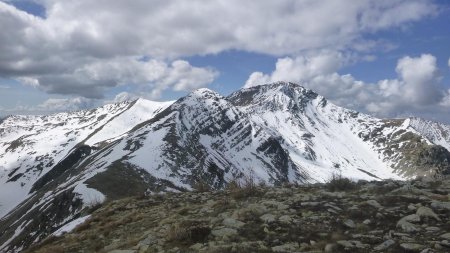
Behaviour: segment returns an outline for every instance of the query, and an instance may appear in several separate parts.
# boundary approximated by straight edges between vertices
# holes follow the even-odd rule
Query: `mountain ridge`
[[[318,94],[297,84],[281,82],[267,85],[242,89],[225,97],[205,88],[199,89],[176,101],[154,102],[141,99],[130,102],[108,105],[93,110],[42,116],[11,116],[0,124],[0,182],[1,202],[0,249],[13,252],[41,240],[66,223],[83,215],[84,210],[95,202],[149,192],[191,190],[197,183],[204,183],[215,189],[222,189],[229,182],[237,178],[253,177],[256,181],[270,184],[323,182],[336,173],[356,179],[377,180],[385,178],[404,179],[417,177],[450,174],[449,126],[415,119],[384,120],[336,106]],[[42,217],[40,223],[29,221],[34,216]],[[32,231],[33,235],[25,234],[25,230]],[[47,228],[43,233],[40,226]]]

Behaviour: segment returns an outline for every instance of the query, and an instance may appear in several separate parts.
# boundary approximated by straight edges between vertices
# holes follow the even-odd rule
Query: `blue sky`
[[[207,87],[225,95],[243,87],[278,81],[293,81],[315,90],[339,105],[381,117],[419,116],[450,123],[450,3],[446,1],[421,0],[361,1],[356,4],[351,0],[328,1],[293,0],[269,1],[250,1],[244,6],[238,1],[211,1],[207,4],[201,1],[174,1],[170,3],[137,0],[129,4],[118,1],[95,1],[79,0],[76,4],[65,1],[43,0],[10,0],[0,2],[0,22],[4,29],[0,36],[0,92],[0,115],[15,114],[36,114],[93,107],[106,103],[139,97],[155,100],[173,100],[197,88]]]

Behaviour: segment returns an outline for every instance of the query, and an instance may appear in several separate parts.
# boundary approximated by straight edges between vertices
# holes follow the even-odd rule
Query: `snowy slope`
[[[411,161],[410,156],[401,147],[415,148],[419,146],[424,149],[434,144],[448,146],[450,142],[439,135],[431,140],[414,128],[408,125],[409,120],[383,120],[339,107],[333,104],[314,92],[292,83],[276,83],[268,85],[239,90],[229,96],[229,100],[246,112],[257,125],[270,130],[275,137],[283,140],[283,148],[287,150],[295,164],[314,180],[323,182],[329,178],[332,173],[340,173],[344,176],[357,179],[384,179],[388,178],[399,179],[434,173],[434,171],[419,171]],[[445,125],[441,127],[436,129],[445,129]],[[417,140],[420,145],[413,143]],[[410,173],[413,167],[414,171]]]
[[[408,127],[412,128],[425,137],[431,142],[435,144],[440,145],[444,147],[450,151],[450,126],[440,123],[426,120],[418,118],[410,118],[409,121]]]
[[[97,143],[104,141],[108,141],[125,133],[137,124],[152,118],[154,114],[162,110],[173,102],[167,102],[161,103],[140,99],[136,101],[106,105],[94,110],[62,113],[46,116],[12,116],[5,119],[0,125],[0,217],[2,217],[28,195],[34,183],[42,176],[49,172],[58,162],[62,160],[79,145],[86,144],[93,146]]]
[[[282,180],[296,181],[300,179],[296,168],[291,165],[288,159],[279,163],[280,159],[272,158],[264,149],[259,149],[266,141],[271,140],[271,136],[258,127],[254,127],[246,116],[220,95],[208,89],[200,89],[171,105],[163,114],[156,117],[150,122],[131,131],[126,136],[108,148],[100,152],[87,167],[99,170],[104,170],[114,161],[121,160],[138,168],[142,168],[152,176],[156,178],[168,181],[177,186],[189,189],[194,182],[199,177],[210,181],[212,185],[220,186],[235,176],[254,174],[257,179],[274,183]],[[216,174],[207,170],[212,167],[219,169]],[[273,152],[284,152],[281,149]],[[282,172],[278,170],[285,170],[290,172]]]
[[[239,105],[251,116],[253,122],[270,130],[272,134],[284,140],[283,147],[287,150],[297,166],[305,170],[308,175],[314,180],[322,182],[330,178],[332,173],[340,173],[347,177],[372,180],[378,178],[402,178],[392,172],[391,168],[379,158],[370,146],[351,131],[356,120],[350,117],[343,121],[339,119],[352,113],[351,111],[335,106],[322,97],[304,88],[289,83],[289,85],[276,85],[261,87],[256,87],[236,92],[230,96],[230,100]],[[368,116],[361,115],[357,118],[367,120]]]
[[[4,215],[27,196],[34,182],[41,176],[46,174],[56,163],[62,159],[77,145],[82,142],[99,127],[108,122],[111,118],[127,109],[130,103],[119,103],[121,104],[109,105],[90,111],[82,111],[70,113],[61,113],[48,116],[11,116],[4,120],[0,126],[0,218]]]
[[[126,133],[130,130],[135,126],[141,123],[154,117],[158,113],[162,111],[175,101],[161,102],[157,102],[144,99],[138,99],[132,107],[127,110],[123,113],[119,115],[105,125],[102,129],[85,141],[86,145],[94,146],[99,143],[106,141],[110,142],[115,139]]]

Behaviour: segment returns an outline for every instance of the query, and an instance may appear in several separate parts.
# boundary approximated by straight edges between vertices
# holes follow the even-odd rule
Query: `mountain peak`
[[[218,93],[210,89],[206,88],[200,88],[191,92],[188,96],[200,97],[209,96],[221,96]]]
[[[277,110],[285,110],[303,108],[306,104],[308,102],[317,98],[324,100],[326,100],[313,91],[295,83],[282,81],[273,83],[246,88],[240,90],[231,94],[228,98],[232,103],[238,106],[249,106],[254,105],[264,109]]]
[[[280,91],[281,90],[308,90],[303,86],[299,84],[291,82],[281,81],[277,81],[279,82],[268,83],[261,85],[251,86],[253,87],[244,88],[236,92],[247,90],[256,90],[264,92],[266,92],[270,90]]]
[[[178,100],[175,104],[179,106],[179,105],[183,105],[196,108],[199,107],[203,107],[206,105],[215,104],[220,101],[221,105],[222,104],[227,102],[223,100],[225,98],[216,92],[207,88],[201,88],[193,91],[186,96]]]

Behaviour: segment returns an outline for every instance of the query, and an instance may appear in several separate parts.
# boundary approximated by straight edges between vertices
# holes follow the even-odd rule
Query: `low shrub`
[[[250,175],[246,175],[241,178],[234,178],[228,182],[226,189],[230,194],[233,198],[238,199],[254,196],[260,196],[262,193],[262,189],[258,185],[256,181],[254,176],[251,173]]]
[[[331,191],[346,191],[353,190],[357,188],[357,184],[350,179],[348,178],[343,177],[342,174],[338,173],[333,173],[330,178],[326,184],[326,188]]]
[[[211,186],[204,181],[202,180],[197,180],[192,186],[193,190],[197,192],[208,192],[212,191],[212,190]]]
[[[187,243],[189,244],[194,243],[201,242],[205,241],[211,232],[211,228],[206,225],[196,221],[182,221],[182,222],[172,225],[169,229],[165,238],[169,241],[180,243]]]

